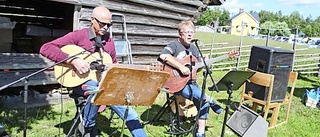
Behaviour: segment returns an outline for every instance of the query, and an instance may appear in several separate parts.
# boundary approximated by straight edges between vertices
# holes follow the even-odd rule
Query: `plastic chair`
[[[112,18],[113,26],[112,25],[109,29],[110,35],[114,40],[115,44],[117,57],[121,58],[123,60],[119,61],[123,63],[125,62],[125,59],[127,59],[127,63],[129,64],[133,64],[133,61],[131,49],[131,44],[129,40],[128,39],[126,25],[126,20],[124,15],[122,14],[116,13],[112,13]],[[118,32],[114,32],[113,27],[118,26],[120,24],[122,32],[120,32],[121,36],[121,38],[117,38],[113,37],[113,35],[113,33],[120,33]]]
[[[258,85],[263,86],[268,88],[267,99],[266,101],[265,101],[252,97],[252,91],[248,91],[246,94],[246,83],[243,84],[243,88],[241,94],[240,100],[240,104],[241,106],[244,102],[245,101],[251,101],[252,103],[252,110],[257,112],[257,105],[262,106],[263,116],[264,119],[267,120],[267,115],[268,117],[269,110],[272,110],[272,114],[271,119],[269,122],[269,127],[273,125],[275,125],[274,124],[279,112],[279,108],[281,103],[275,102],[271,102],[271,98],[272,94],[274,79],[274,75],[260,72],[254,71],[256,72],[253,76],[249,78],[249,82]],[[247,71],[252,71],[254,70],[247,69]]]

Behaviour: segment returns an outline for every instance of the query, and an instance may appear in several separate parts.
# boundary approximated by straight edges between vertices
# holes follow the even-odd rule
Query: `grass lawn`
[[[310,137],[319,136],[320,110],[315,108],[306,107],[302,102],[303,95],[307,89],[320,87],[320,78],[309,75],[299,75],[294,95],[288,123],[282,125],[268,130],[268,137]],[[60,103],[60,104],[34,108],[28,108],[27,115],[28,113],[27,136],[30,137],[52,137],[65,136],[70,128],[72,123],[72,119],[75,113],[75,107],[72,99]],[[19,137],[23,136],[23,122],[22,124],[24,109],[5,109],[0,106],[0,121],[5,127],[7,132],[13,137]],[[98,125],[103,135],[106,136],[114,131],[118,131],[115,136],[120,136],[122,121],[116,116],[108,123],[108,119],[111,111],[107,109],[98,116]],[[140,115],[141,121],[147,121],[152,119],[159,111],[166,100],[165,93],[160,93],[154,103],[151,107],[143,106],[136,106],[134,107]],[[149,137],[164,136],[170,136],[167,134],[162,133],[169,129],[168,113],[165,113],[162,118],[164,120],[144,125],[144,127]],[[223,124],[224,113],[217,115],[210,110],[210,117],[207,123],[207,129],[206,133],[207,137],[215,137],[220,136]],[[228,95],[225,91],[208,91],[206,87],[206,93],[213,96],[220,105],[225,108]],[[215,42],[227,42],[231,45],[239,45],[239,37],[222,34],[217,34],[215,38]],[[233,91],[231,102],[231,112],[228,116],[230,117],[232,113],[238,105],[240,96],[241,87],[238,91]],[[212,38],[212,34],[206,33],[197,33],[197,37],[201,38],[206,43],[210,43]],[[211,74],[215,82],[222,78],[227,72],[225,71],[215,71]],[[263,45],[265,42],[261,40],[253,40],[246,37],[244,40],[243,44],[252,44]],[[226,126],[225,135],[227,137],[236,137],[238,136],[227,127]],[[281,108],[279,115],[278,122],[284,120],[285,115],[284,108]],[[202,84],[203,76],[201,72],[198,75],[198,82],[201,87]],[[212,86],[212,82],[208,76],[206,86]],[[131,136],[128,130],[126,128],[123,136]],[[282,45],[282,43],[271,41],[272,45]],[[289,49],[288,45],[283,45]],[[184,136],[192,136],[188,134]]]

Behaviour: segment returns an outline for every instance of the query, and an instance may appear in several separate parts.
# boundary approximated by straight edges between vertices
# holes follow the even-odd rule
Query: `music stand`
[[[130,68],[120,67],[111,67],[102,75],[101,80],[99,84],[99,89],[102,90],[100,93],[95,94],[91,101],[96,105],[120,105],[127,106],[124,117],[122,127],[121,136],[123,136],[124,125],[126,122],[128,111],[129,106],[132,105],[151,106],[160,92],[156,89],[162,88],[167,79],[169,78],[170,74],[166,72],[160,71],[156,71],[136,69]]]
[[[255,72],[243,71],[229,71],[217,84],[218,89],[221,90],[227,90],[228,96],[227,102],[226,104],[225,113],[222,130],[221,135],[221,137],[225,136],[224,135],[226,122],[229,109],[230,105],[230,101],[232,92],[232,90],[238,90],[243,84],[247,79],[254,75]]]

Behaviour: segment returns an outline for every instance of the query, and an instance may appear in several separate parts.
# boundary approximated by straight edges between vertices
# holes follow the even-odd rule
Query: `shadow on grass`
[[[194,125],[195,121],[194,122],[194,117],[190,117],[180,116],[179,117],[180,122],[176,122],[178,121],[176,116],[177,114],[172,113],[170,105],[168,106],[164,105],[162,106],[155,104],[151,106],[151,108],[144,111],[141,116],[141,120],[144,120],[143,125],[145,126],[148,124],[159,127],[166,127],[168,128],[163,131],[164,134],[182,136],[187,136],[191,134],[193,129],[194,129]],[[172,116],[171,118],[170,120],[170,115]],[[172,125],[172,127],[169,126]]]
[[[0,107],[1,109],[0,113],[1,115],[0,119],[1,123],[5,125],[6,129],[6,131],[9,135],[13,133],[22,133],[24,130],[24,108],[12,109],[2,109],[4,108],[3,103]],[[55,115],[58,115],[58,113],[51,110],[53,109],[49,106],[44,106],[46,107],[36,108],[27,108],[27,123],[26,132],[27,134],[28,130],[32,129],[31,124],[37,124],[39,120],[45,119],[49,119],[53,120]]]
[[[314,83],[318,83],[317,85],[313,84],[311,85],[316,87],[319,86],[319,82],[318,84],[319,81],[310,79],[309,77],[308,79],[308,75],[298,75],[298,79],[304,81]]]
[[[102,115],[98,115],[96,122],[97,122],[97,127],[100,132],[101,133],[105,133],[108,135],[116,136],[120,136],[121,134],[121,127],[113,127],[111,126],[116,126],[116,124],[118,121],[122,121],[123,120],[118,120],[119,118],[114,115],[111,117],[107,118],[106,116]],[[75,119],[71,119],[71,120],[66,121],[56,125],[53,127],[59,128],[59,127],[63,129],[63,132],[66,136],[70,131],[70,135],[75,135],[75,131],[77,133],[76,136],[81,136],[81,134],[79,130],[78,131],[78,127],[80,120],[76,121],[73,120]],[[76,123],[73,129],[71,129],[72,127],[72,123],[73,125],[75,121]],[[126,136],[125,134],[124,136]]]
[[[152,124],[157,126],[161,126],[168,125],[169,123],[169,111],[167,107],[164,107],[157,104],[153,104],[151,107],[143,112],[140,117],[143,122],[144,120],[144,124]],[[162,114],[160,113],[163,112]]]

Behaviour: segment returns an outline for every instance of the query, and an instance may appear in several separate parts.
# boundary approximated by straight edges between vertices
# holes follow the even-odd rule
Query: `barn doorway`
[[[74,5],[65,3],[45,0],[5,0],[0,2],[0,48],[0,52],[5,53],[39,53],[39,50],[42,45],[47,42],[64,35],[69,32],[73,30],[73,21]]]

